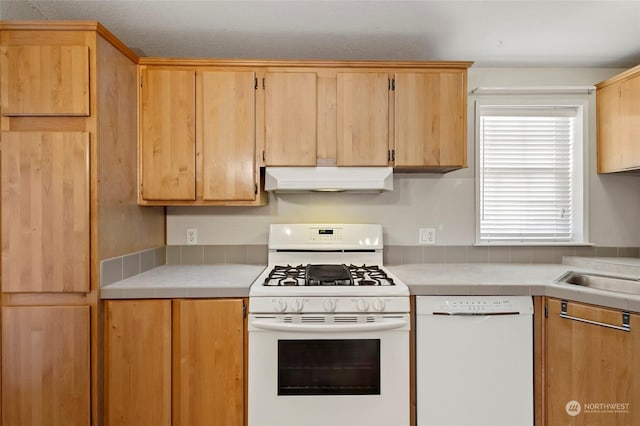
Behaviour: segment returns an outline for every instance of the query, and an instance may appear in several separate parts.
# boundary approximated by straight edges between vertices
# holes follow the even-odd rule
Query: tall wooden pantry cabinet
[[[140,208],[136,204],[137,143],[136,55],[99,23],[91,21],[0,21],[0,206],[1,271],[0,290],[1,352],[0,420],[4,426],[38,425],[55,426],[97,425],[101,416],[100,392],[102,308],[99,296],[100,260],[164,245],[164,211],[160,208]]]

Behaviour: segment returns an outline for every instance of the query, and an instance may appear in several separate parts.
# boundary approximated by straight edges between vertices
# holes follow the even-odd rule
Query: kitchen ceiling
[[[207,0],[193,1],[127,0],[1,0],[0,17],[4,19],[77,19],[98,20],[142,56],[231,58],[398,60],[474,60],[479,67],[629,67],[640,64],[640,0],[560,1],[513,0],[509,1],[424,1],[365,1],[302,0],[294,1],[229,1]]]

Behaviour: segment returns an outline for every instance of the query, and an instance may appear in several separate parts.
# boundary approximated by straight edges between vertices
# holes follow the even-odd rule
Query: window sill
[[[595,243],[562,242],[476,242],[471,245],[479,247],[594,247]]]

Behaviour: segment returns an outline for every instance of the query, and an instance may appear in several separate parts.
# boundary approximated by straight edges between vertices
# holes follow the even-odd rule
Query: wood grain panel
[[[171,419],[171,300],[119,300],[105,302],[106,321],[105,330],[105,422],[106,426],[135,426],[139,425],[170,426]]]
[[[143,208],[137,205],[138,190],[137,125],[137,65],[106,40],[98,36],[97,41],[97,67],[100,71],[96,87],[96,132],[97,138],[96,151],[97,171],[92,175],[93,193],[96,201],[91,210],[94,214],[94,234],[97,241],[97,261],[164,245],[165,239],[165,220],[164,209],[160,207]]]
[[[396,73],[395,78],[395,130],[394,134],[395,146],[395,167],[466,166],[466,103],[465,80],[463,72],[431,72],[429,73]]]
[[[89,306],[76,306],[72,307],[2,307],[2,363],[3,367],[2,388],[2,424],[16,426],[55,426],[88,425],[90,420],[89,323]]]
[[[243,299],[218,299],[216,300],[177,300],[173,302],[173,318],[174,347],[173,364],[173,426],[207,426],[212,424],[230,426],[242,426],[244,419],[244,354]]]
[[[561,300],[547,299],[548,313],[545,332],[547,337],[546,344],[546,424],[550,426],[560,425],[585,426],[640,425],[640,411],[637,406],[640,399],[638,382],[640,382],[640,342],[636,328],[640,321],[637,315],[631,316],[631,332],[622,331],[562,318],[560,317]],[[622,325],[622,312],[615,310],[569,302],[568,315],[615,325]],[[628,410],[622,409],[618,412],[589,407],[589,403],[602,404],[612,403],[629,404]],[[571,416],[567,413],[566,406],[569,401],[578,401],[581,405],[581,412],[575,416]]]
[[[622,169],[635,169],[640,168],[640,74],[632,78],[625,81],[621,84],[622,101],[621,132],[620,139],[623,162]]]
[[[168,70],[146,69],[142,73],[141,106],[141,124],[142,198],[148,200],[195,200],[195,70]]]
[[[624,150],[619,147],[622,134],[622,101],[621,84],[618,83],[607,86],[597,90],[596,96],[597,106],[597,145],[598,173],[605,173],[620,170],[624,161],[623,156]]]
[[[545,321],[544,310],[545,298],[541,296],[533,296],[534,313],[533,318],[533,346],[534,352],[533,360],[534,382],[534,426],[544,426],[545,400],[545,345],[545,335],[544,331]]]
[[[141,57],[139,61],[140,65],[155,65],[208,66],[223,67],[227,66],[260,67],[269,67],[273,69],[282,68],[300,67],[313,68],[336,68],[359,69],[366,68],[370,69],[377,68],[391,68],[414,69],[419,68],[442,69],[467,69],[474,63],[470,61],[355,61],[333,60],[291,60],[257,59],[212,59],[190,58],[171,58]]]
[[[265,78],[265,166],[315,166],[317,155],[317,76],[315,72],[267,72]]]
[[[2,288],[4,292],[89,292],[89,135],[85,133],[3,132],[2,137],[2,189]]]
[[[337,162],[338,166],[388,166],[388,154],[389,148],[388,139],[388,103],[389,79],[387,73],[338,73],[337,78]]]
[[[336,166],[337,126],[337,76],[335,71],[326,71],[319,73],[317,82],[318,92],[318,165],[332,166]]]
[[[203,120],[203,154],[203,200],[254,200],[256,196],[255,135],[255,72],[215,72],[202,72]]]
[[[48,46],[9,46],[0,48],[2,58],[0,62],[2,81],[2,115],[66,115],[89,116],[89,48],[85,46]]]

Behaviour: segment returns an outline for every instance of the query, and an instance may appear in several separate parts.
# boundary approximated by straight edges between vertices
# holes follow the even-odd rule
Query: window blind
[[[574,179],[573,160],[577,107],[501,107],[491,106],[480,109],[479,177],[480,181],[479,205],[480,213],[479,239],[483,242],[568,242],[574,239],[574,207],[572,191]]]

